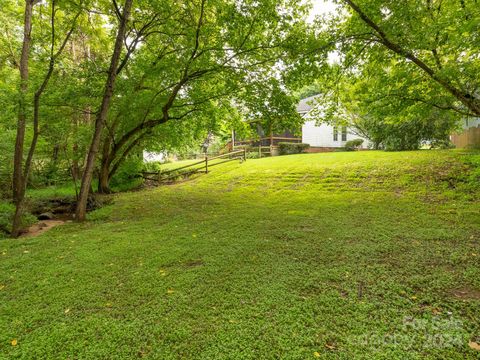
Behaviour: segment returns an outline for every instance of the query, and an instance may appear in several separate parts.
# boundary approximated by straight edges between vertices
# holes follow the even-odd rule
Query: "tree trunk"
[[[86,217],[86,210],[89,191],[91,186],[96,159],[100,144],[102,132],[107,118],[114,89],[115,82],[117,75],[117,70],[123,45],[123,41],[125,36],[127,23],[129,18],[133,0],[125,0],[122,17],[121,16],[113,53],[111,58],[111,62],[101,105],[95,120],[95,128],[92,140],[90,146],[83,174],[79,197],[76,209],[76,221],[84,221]]]
[[[28,67],[31,37],[32,24],[33,4],[32,0],[26,0],[25,4],[24,23],[24,33],[22,49],[19,69],[20,71],[20,88],[18,110],[17,130],[14,157],[13,186],[13,199],[16,209],[13,221],[11,235],[16,238],[19,234],[21,229],[21,221],[25,191],[26,178],[23,173],[23,162],[26,122],[26,96],[28,89]]]
[[[25,99],[28,88],[29,53],[31,40],[33,9],[36,0],[26,0],[24,24],[24,35],[20,65],[20,95],[16,142],[14,158],[14,165],[13,196],[16,209],[12,226],[12,236],[17,238],[21,229],[21,219],[23,211],[23,205],[28,178],[39,135],[39,123],[40,101],[42,95],[46,88],[53,73],[56,59],[60,56],[74,30],[77,19],[82,11],[77,13],[72,24],[59,49],[56,54],[54,53],[55,41],[55,2],[52,2],[51,9],[51,40],[50,59],[47,72],[39,88],[35,91],[33,105],[33,135],[25,163],[23,163],[24,148],[26,124],[26,112]]]
[[[109,185],[110,178],[109,173],[109,162],[105,162],[105,160],[103,160],[101,166],[99,174],[98,191],[98,192],[102,194],[106,194],[111,193],[111,191]]]
[[[110,158],[113,133],[109,133],[104,137],[102,149],[102,157],[99,175],[98,192],[103,194],[107,194],[111,192],[109,188],[109,181],[110,179],[109,174],[109,170],[111,163],[111,156]]]

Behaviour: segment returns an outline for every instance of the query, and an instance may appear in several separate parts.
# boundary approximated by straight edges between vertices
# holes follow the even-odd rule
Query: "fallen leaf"
[[[414,295],[412,296],[411,297],[412,300],[416,300],[417,298],[418,297]]]
[[[471,349],[475,350],[480,351],[480,344],[476,343],[477,342],[470,341],[469,344],[468,344]]]
[[[11,339],[11,345],[13,346],[17,346],[18,342],[17,339],[13,339],[12,341]]]
[[[325,343],[325,347],[330,350],[334,350],[336,347],[333,345],[327,343],[326,345]]]
[[[29,254],[29,250],[24,250],[23,253],[27,254],[28,252]]]
[[[64,313],[67,314],[70,312],[70,309],[68,308],[64,310]]]
[[[167,294],[173,294],[174,292],[174,290],[172,289],[168,289],[167,292]]]
[[[315,352],[313,353],[314,357],[319,358],[320,357],[320,353],[319,352]]]

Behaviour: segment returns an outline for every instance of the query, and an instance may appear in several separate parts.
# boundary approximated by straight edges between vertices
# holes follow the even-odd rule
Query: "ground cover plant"
[[[91,213],[86,223],[68,223],[38,237],[2,240],[0,247],[0,358],[151,359],[362,359],[477,359],[480,352],[474,348],[480,341],[480,238],[479,185],[480,154],[446,150],[392,153],[372,151],[292,155],[228,163],[189,181],[148,190],[117,194],[113,204]]]

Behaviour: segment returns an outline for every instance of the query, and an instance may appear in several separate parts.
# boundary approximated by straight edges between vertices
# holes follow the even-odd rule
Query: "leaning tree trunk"
[[[112,144],[112,136],[114,135],[109,133],[104,137],[102,149],[101,161],[99,173],[98,184],[98,192],[102,194],[107,194],[111,192],[109,185],[110,178],[109,173],[111,162],[111,158],[110,156]],[[113,124],[111,132],[113,129],[115,124]]]
[[[111,62],[101,105],[95,121],[95,127],[86,162],[83,174],[79,197],[76,209],[76,221],[85,221],[86,215],[87,202],[91,186],[96,159],[100,144],[103,128],[108,115],[111,101],[114,91],[114,87],[117,75],[117,71],[123,45],[123,41],[125,36],[127,23],[129,18],[133,0],[125,0],[122,17],[121,15],[113,53],[111,58]]]
[[[16,208],[13,221],[12,230],[12,236],[17,238],[21,229],[21,221],[23,204],[25,195],[26,179],[23,173],[23,160],[26,125],[26,96],[28,89],[28,75],[29,67],[28,67],[31,38],[33,6],[33,1],[26,0],[25,4],[24,23],[24,35],[19,68],[20,70],[20,88],[18,110],[17,130],[16,137],[14,157],[13,186],[13,198]]]
[[[110,177],[109,173],[110,171],[109,167],[110,163],[108,160],[104,159],[103,158],[102,163],[100,169],[98,181],[98,192],[102,194],[107,194],[111,193],[111,190],[109,185],[110,181]]]

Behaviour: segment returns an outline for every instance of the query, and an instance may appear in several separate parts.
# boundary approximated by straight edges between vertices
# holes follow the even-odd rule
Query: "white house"
[[[347,141],[360,138],[365,141],[360,148],[368,148],[369,142],[368,140],[354,133],[354,132],[343,126],[338,128],[324,123],[318,125],[315,116],[311,114],[312,109],[318,106],[316,103],[316,96],[312,96],[301,100],[297,106],[297,111],[305,120],[305,121],[302,127],[302,142],[308,144],[313,148],[322,148],[326,149],[331,148],[339,148],[344,147]]]
[[[145,150],[143,150],[143,162],[145,163],[154,162],[158,162],[162,163],[166,161],[167,159],[167,154],[164,152],[152,152]]]

